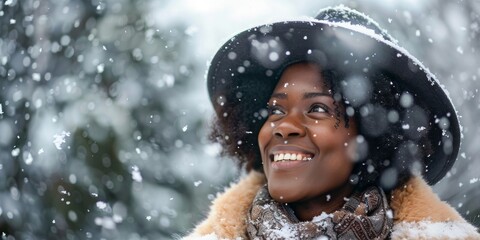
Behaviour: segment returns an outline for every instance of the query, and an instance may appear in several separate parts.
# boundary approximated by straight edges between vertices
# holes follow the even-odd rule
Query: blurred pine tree
[[[185,32],[186,26],[181,22],[166,29],[158,29],[144,13],[149,6],[147,1],[45,1],[30,0],[26,1],[6,1],[1,5],[0,52],[0,100],[4,113],[0,115],[0,129],[9,129],[0,138],[0,230],[5,238],[26,239],[160,239],[171,238],[173,234],[183,233],[201,216],[193,198],[199,198],[206,205],[209,200],[205,197],[214,187],[196,188],[192,177],[178,174],[172,161],[178,161],[178,152],[201,151],[201,129],[205,127],[201,116],[188,115],[175,104],[175,99],[184,94],[195,71],[194,65],[195,57],[191,56],[187,47],[188,36]],[[61,135],[56,148],[53,143],[55,134]]]

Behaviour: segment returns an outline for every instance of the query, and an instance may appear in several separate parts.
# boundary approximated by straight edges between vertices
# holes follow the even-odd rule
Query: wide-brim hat
[[[315,61],[323,68],[340,68],[350,74],[361,74],[371,71],[380,71],[389,75],[402,84],[415,100],[422,103],[429,113],[429,138],[432,144],[432,153],[424,157],[424,177],[429,184],[435,184],[450,170],[456,159],[460,144],[460,127],[455,109],[447,93],[437,79],[423,64],[404,49],[372,20],[363,14],[345,7],[323,9],[315,19],[282,21],[251,28],[236,35],[226,42],[218,51],[212,60],[207,74],[207,85],[210,98],[219,117],[241,118],[258,131],[263,116],[262,112],[284,68],[293,63],[303,61]],[[253,134],[247,130],[245,134]]]

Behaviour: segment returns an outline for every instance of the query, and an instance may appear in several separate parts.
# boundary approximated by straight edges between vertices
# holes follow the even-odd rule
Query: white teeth
[[[307,155],[304,155],[300,153],[282,153],[278,154],[275,154],[273,158],[274,161],[292,161],[299,160],[308,161],[312,160],[311,156]]]

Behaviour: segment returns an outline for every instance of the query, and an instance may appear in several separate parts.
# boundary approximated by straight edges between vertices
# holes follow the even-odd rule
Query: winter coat
[[[392,191],[390,198],[390,206],[394,213],[394,224],[391,235],[391,239],[480,239],[480,235],[474,227],[461,217],[459,213],[446,203],[440,200],[427,183],[420,177],[412,177],[406,184]],[[195,228],[191,234],[183,239],[202,239],[206,240],[215,239],[247,239],[246,234],[246,220],[247,212],[259,188],[266,183],[265,175],[253,171],[237,183],[230,186],[224,193],[220,194],[213,202],[208,217]]]

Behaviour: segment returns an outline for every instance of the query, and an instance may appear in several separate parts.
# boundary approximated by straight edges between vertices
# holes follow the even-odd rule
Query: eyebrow
[[[333,96],[329,93],[321,92],[305,92],[303,98],[306,99],[313,98],[323,96],[331,97]],[[272,94],[271,98],[282,99],[287,99],[288,97],[286,93],[275,93],[273,94]]]
[[[322,92],[309,92],[305,93],[303,98],[305,99],[318,97],[323,96],[332,97],[332,95],[328,93]]]
[[[285,93],[273,93],[271,96],[271,98],[284,99],[286,99],[287,98],[287,94]]]

